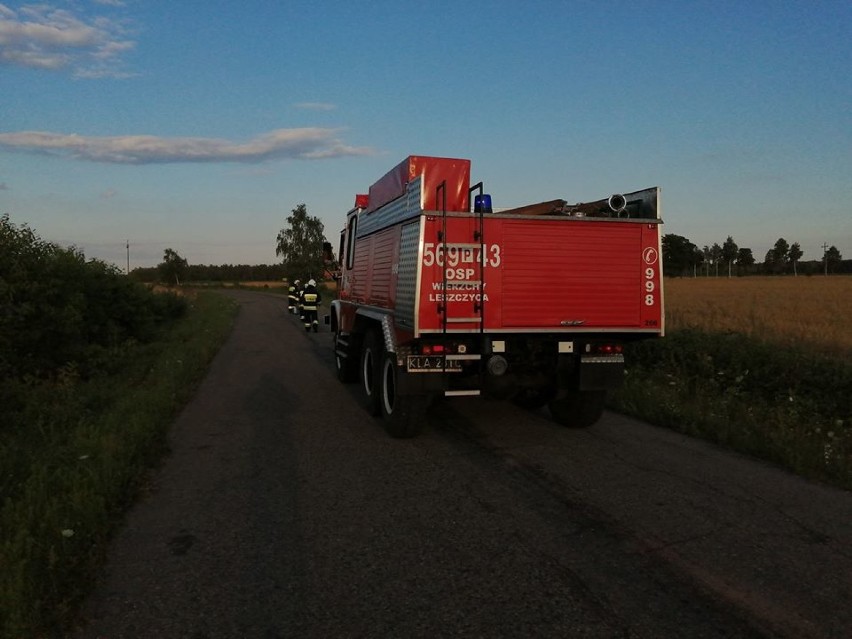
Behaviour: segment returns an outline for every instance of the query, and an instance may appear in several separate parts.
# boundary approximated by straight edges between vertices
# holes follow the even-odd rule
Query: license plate
[[[443,356],[417,356],[409,355],[407,358],[407,372],[461,372],[461,361],[457,360],[447,360],[445,364]]]

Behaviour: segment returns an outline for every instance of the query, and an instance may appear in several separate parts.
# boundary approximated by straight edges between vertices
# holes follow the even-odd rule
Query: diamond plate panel
[[[399,324],[414,329],[416,290],[417,267],[419,248],[420,224],[415,222],[405,225],[401,230],[399,260],[399,265],[396,295],[397,306],[396,311],[396,319]]]

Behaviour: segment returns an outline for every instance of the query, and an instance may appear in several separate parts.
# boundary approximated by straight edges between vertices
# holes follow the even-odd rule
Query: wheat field
[[[721,277],[669,278],[665,280],[665,295],[667,330],[694,328],[710,331],[737,332],[782,345],[803,347],[834,355],[852,354],[852,276],[779,276],[734,278]]]

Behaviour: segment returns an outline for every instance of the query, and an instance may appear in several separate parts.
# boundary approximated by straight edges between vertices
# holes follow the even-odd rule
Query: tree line
[[[818,259],[803,261],[804,253],[798,242],[788,243],[786,239],[780,237],[764,257],[763,262],[758,263],[750,248],[739,247],[730,234],[723,243],[700,248],[685,237],[673,234],[665,234],[662,239],[663,264],[664,274],[668,276],[726,276],[798,274],[812,275],[817,274],[852,273],[852,260],[844,260],[836,246],[825,247],[824,254]]]
[[[174,250],[170,248],[165,251],[163,261],[155,267],[136,268],[131,271],[131,277],[141,282],[152,283],[158,282],[171,285],[179,285],[185,282],[209,282],[213,283],[247,281],[280,281],[285,277],[286,271],[283,264],[266,264],[254,265],[240,264],[210,265],[190,264]]]
[[[270,265],[192,265],[170,248],[165,251],[163,261],[157,267],[135,269],[131,274],[135,279],[145,282],[160,282],[172,285],[180,285],[181,281],[202,282],[265,281],[307,279],[313,278],[319,281],[333,278],[338,268],[331,245],[324,236],[324,225],[318,217],[309,215],[306,205],[302,203],[296,206],[286,220],[286,226],[278,232],[275,245],[276,255],[282,259],[281,263]],[[805,254],[798,242],[789,243],[785,238],[778,238],[773,247],[764,256],[762,262],[758,262],[751,248],[740,247],[730,235],[721,243],[699,247],[687,238],[676,234],[665,234],[662,238],[663,267],[665,276],[691,276],[800,275],[852,273],[852,260],[844,260],[836,246],[824,246],[824,254],[817,259],[803,260]]]
[[[332,278],[337,268],[331,244],[324,237],[324,225],[318,217],[308,215],[307,206],[303,203],[296,206],[286,220],[286,226],[279,231],[276,238],[276,255],[282,259],[281,263],[270,265],[191,265],[171,247],[165,250],[162,262],[155,267],[133,269],[131,276],[139,281],[151,283],[156,282],[178,286],[183,282],[217,282],[296,280],[306,281],[311,278],[320,281]]]

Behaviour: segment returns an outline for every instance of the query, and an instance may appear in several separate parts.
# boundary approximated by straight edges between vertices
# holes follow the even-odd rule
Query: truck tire
[[[378,335],[375,331],[369,331],[366,335],[361,353],[359,371],[362,389],[364,395],[366,408],[371,415],[377,416],[381,414],[380,403],[380,381],[382,359],[384,350]]]
[[[350,341],[341,340],[341,336],[338,330],[334,335],[334,352],[336,371],[338,380],[344,383],[352,383],[358,381],[358,371],[357,360]],[[344,351],[346,356],[341,355],[338,351]]]
[[[572,391],[561,391],[555,398],[550,401],[548,406],[555,421],[564,427],[579,428],[585,428],[593,425],[601,418],[604,408],[606,396],[606,391]]]
[[[397,364],[396,357],[393,353],[385,353],[382,362],[380,381],[380,407],[385,429],[391,436],[398,438],[413,438],[421,432],[425,423],[425,415],[428,403],[428,397],[423,395],[400,395],[396,393],[399,368]]]

